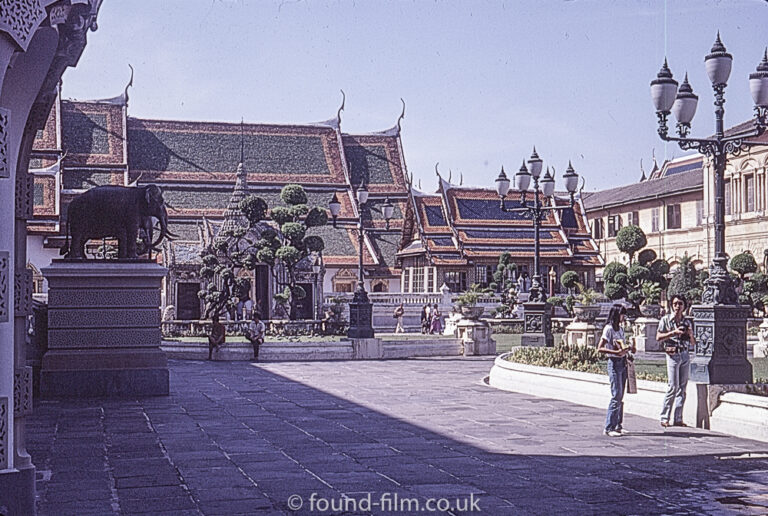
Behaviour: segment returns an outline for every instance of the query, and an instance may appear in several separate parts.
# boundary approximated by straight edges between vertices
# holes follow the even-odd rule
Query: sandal
[[[670,423],[663,421],[661,421],[660,424],[662,427],[667,428],[671,426]]]

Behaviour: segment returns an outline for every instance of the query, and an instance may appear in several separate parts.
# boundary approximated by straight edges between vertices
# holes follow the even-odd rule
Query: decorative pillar
[[[752,382],[752,364],[747,360],[746,341],[747,343],[746,323],[751,308],[738,305],[694,305],[692,309],[694,318],[694,329],[696,344],[695,355],[691,362],[690,380],[696,383],[707,384],[740,384]]]
[[[51,8],[51,18],[47,19],[46,7],[52,0],[19,0],[4,3],[0,11],[0,220],[5,221],[7,231],[0,231],[0,350],[0,506],[6,514],[35,514],[35,469],[25,448],[25,417],[32,409],[31,371],[26,365],[27,318],[31,307],[31,275],[26,269],[26,224],[32,209],[32,179],[27,173],[30,152],[36,131],[42,128],[56,95],[56,90],[64,69],[76,63],[86,44],[85,32],[95,28],[95,17],[101,0],[82,0],[76,4]]]
[[[551,310],[551,305],[545,302],[529,302],[523,303],[524,311],[524,332],[521,338],[521,346],[553,347],[554,341],[551,331],[551,322],[550,318]]]

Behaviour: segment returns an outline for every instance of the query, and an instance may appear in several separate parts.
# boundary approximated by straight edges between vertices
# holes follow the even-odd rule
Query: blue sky
[[[401,135],[408,169],[427,191],[436,188],[435,162],[446,176],[451,169],[454,181],[462,174],[465,184],[492,186],[501,166],[514,173],[535,145],[544,162],[557,170],[558,187],[568,159],[585,178],[587,191],[638,181],[641,161],[648,172],[653,151],[660,160],[684,155],[680,149],[659,140],[648,87],[667,55],[674,76],[681,82],[686,71],[700,100],[692,134],[703,137],[713,132],[712,90],[702,63],[718,32],[735,62],[726,95],[726,125],[735,125],[753,115],[747,75],[755,70],[768,43],[768,2],[764,0],[644,0],[529,0],[511,1],[369,0],[308,1],[234,0],[104,0],[95,32],[88,34],[89,43],[77,67],[64,73],[63,97],[85,100],[119,95],[129,78],[128,62],[136,69],[129,107],[129,116],[162,119],[296,123],[314,122],[335,117],[344,89],[347,99],[341,122],[343,132],[366,133],[393,127],[401,110],[401,96],[407,104]]]

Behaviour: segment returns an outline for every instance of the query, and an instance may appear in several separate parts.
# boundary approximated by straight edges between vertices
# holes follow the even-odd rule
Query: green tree
[[[702,281],[701,276],[696,270],[691,259],[686,253],[680,260],[677,267],[670,280],[667,290],[667,297],[670,298],[675,295],[682,295],[691,303],[696,303],[700,302],[702,291]]]
[[[512,260],[512,255],[508,252],[502,252],[500,256],[496,269],[492,277],[493,281],[490,283],[489,288],[494,291],[499,292],[501,296],[501,304],[495,309],[495,313],[502,314],[502,316],[509,316],[512,312],[517,302],[517,294],[516,285],[513,279],[513,273],[517,270],[517,266]]]
[[[629,225],[620,229],[616,237],[616,244],[619,250],[628,255],[630,267],[632,264],[635,253],[644,248],[647,244],[647,240],[646,236],[640,227],[635,225]]]
[[[747,274],[753,273],[757,271],[757,263],[750,251],[745,251],[735,256],[730,260],[729,267],[738,274],[740,279],[744,281]]]
[[[208,282],[206,286],[199,294],[206,303],[206,316],[223,313],[236,304],[246,290],[251,289],[247,279],[237,277],[238,272],[243,269],[252,270],[259,264],[269,264],[275,283],[282,290],[274,297],[278,304],[284,304],[290,297],[290,317],[295,319],[297,301],[306,297],[306,292],[297,283],[297,265],[313,253],[322,253],[325,244],[320,236],[306,236],[309,228],[327,225],[327,212],[321,207],[308,207],[306,193],[300,185],[289,184],[282,188],[281,198],[285,205],[273,207],[269,212],[272,224],[265,222],[268,206],[263,199],[252,195],[243,199],[238,206],[248,221],[248,226],[225,230],[210,248],[202,253],[203,264],[200,270],[201,277]]]
[[[617,236],[617,245],[621,251],[628,255],[630,265],[627,267],[622,264],[615,262],[606,266],[603,276],[605,296],[612,300],[625,299],[633,304],[636,309],[643,304],[657,303],[661,291],[667,288],[668,284],[666,276],[669,272],[669,266],[666,260],[658,259],[655,250],[642,248],[647,244],[647,239],[642,229],[637,226],[631,225],[622,228]],[[635,253],[638,260],[633,263]]]

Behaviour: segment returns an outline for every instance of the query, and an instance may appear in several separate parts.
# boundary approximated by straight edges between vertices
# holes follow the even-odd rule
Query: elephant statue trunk
[[[111,237],[118,239],[118,258],[123,259],[136,259],[138,255],[137,250],[137,239],[141,236],[142,254],[156,247],[163,239],[175,237],[168,229],[168,217],[161,189],[156,185],[150,184],[140,187],[104,186],[95,187],[76,197],[70,202],[67,212],[67,241],[61,252],[69,259],[85,259],[85,243],[90,239]],[[157,240],[153,240],[153,218],[159,220],[160,230]]]

